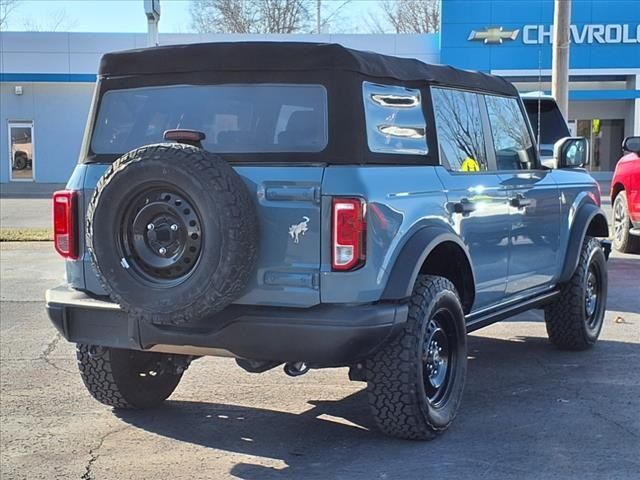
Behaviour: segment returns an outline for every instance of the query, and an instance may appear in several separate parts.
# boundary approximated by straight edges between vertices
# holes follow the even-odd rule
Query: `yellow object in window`
[[[475,159],[468,157],[466,157],[461,166],[461,171],[466,172],[471,172],[480,171],[480,167],[478,163]]]

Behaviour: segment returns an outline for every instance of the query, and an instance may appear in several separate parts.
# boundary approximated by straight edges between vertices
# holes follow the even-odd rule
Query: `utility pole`
[[[144,0],[145,15],[147,16],[148,27],[147,46],[159,46],[158,24],[160,17],[160,0]]]
[[[316,34],[321,34],[321,0],[316,0],[317,5],[317,9],[316,24],[317,22],[316,29]]]
[[[553,44],[552,59],[552,95],[555,99],[564,118],[568,118],[569,64],[570,36],[571,6],[571,0],[554,0]]]

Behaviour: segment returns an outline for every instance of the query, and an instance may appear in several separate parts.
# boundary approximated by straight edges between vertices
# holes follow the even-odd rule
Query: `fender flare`
[[[571,225],[570,230],[568,244],[562,271],[558,281],[559,284],[567,281],[571,278],[577,267],[583,242],[591,225],[595,225],[591,235],[599,237],[608,237],[609,233],[607,219],[605,213],[597,205],[590,203],[585,203],[579,209]]]
[[[459,237],[450,230],[439,226],[425,226],[416,231],[403,246],[393,266],[382,295],[382,300],[400,300],[410,297],[415,283],[424,262],[433,250],[445,242],[451,242],[457,245],[464,253],[471,273],[472,297],[475,297],[475,277],[470,257],[466,247]],[[472,306],[474,298],[471,298],[468,307]],[[463,291],[458,293],[462,295]]]

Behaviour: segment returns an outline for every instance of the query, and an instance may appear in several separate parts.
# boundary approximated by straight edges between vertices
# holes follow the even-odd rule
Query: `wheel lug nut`
[[[160,255],[165,255],[166,253],[166,248],[162,247],[158,249],[158,251]]]
[[[172,224],[170,228],[173,231],[177,231],[179,227],[178,226],[177,224]]]
[[[147,225],[147,229],[149,230],[153,230],[155,229],[155,225],[152,223],[151,223]]]

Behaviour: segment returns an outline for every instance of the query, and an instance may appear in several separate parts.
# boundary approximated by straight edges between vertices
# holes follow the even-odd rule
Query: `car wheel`
[[[402,331],[365,362],[369,403],[376,423],[382,432],[394,437],[407,439],[430,440],[447,429],[457,414],[465,384],[467,364],[467,339],[463,309],[455,288],[450,281],[442,277],[422,275],[418,278],[411,298],[407,322]]]
[[[78,366],[84,383],[87,389],[95,399],[104,404],[115,408],[130,409],[142,409],[156,407],[172,394],[181,379],[184,370],[188,365],[187,357],[177,355],[110,348],[83,344],[78,344],[76,350]]]
[[[22,170],[26,168],[28,163],[28,158],[26,153],[22,151],[17,151],[14,156],[13,169],[16,170]]]
[[[593,346],[596,342],[602,329],[606,306],[608,281],[605,255],[598,240],[592,237],[587,237],[583,244],[578,265],[571,279],[561,286],[559,296],[549,305],[545,309],[545,319],[547,332],[550,340],[556,347],[566,350],[584,350]]]
[[[629,217],[626,193],[624,190],[619,192],[615,198],[613,206],[613,245],[616,250],[625,253],[637,252],[640,251],[640,237],[633,236],[629,233],[631,228],[631,222]]]

